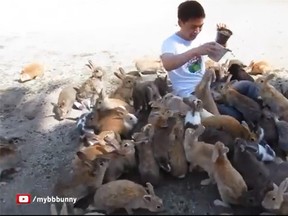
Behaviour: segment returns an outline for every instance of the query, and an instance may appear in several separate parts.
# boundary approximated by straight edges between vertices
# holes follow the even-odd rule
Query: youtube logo
[[[16,203],[19,204],[27,204],[31,203],[31,195],[29,194],[16,194]]]

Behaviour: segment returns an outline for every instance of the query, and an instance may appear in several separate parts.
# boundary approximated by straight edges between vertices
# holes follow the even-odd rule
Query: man
[[[205,13],[204,9],[200,3],[194,0],[189,0],[181,3],[178,7],[178,24],[181,29],[164,40],[161,50],[162,50],[161,59],[164,67],[168,72],[168,76],[171,81],[174,95],[175,94],[182,97],[187,97],[193,93],[197,85],[201,80],[205,72],[204,56],[212,53],[216,51],[216,41],[208,42],[201,45],[198,43],[196,39],[200,32],[201,32],[205,17]],[[247,81],[240,81],[233,85],[237,91],[245,95],[254,99],[257,98],[258,90],[254,83]],[[243,120],[242,114],[235,109],[235,108],[217,104],[220,114],[227,114],[232,116],[239,120]],[[223,24],[217,24],[218,29],[226,26]],[[226,44],[222,45],[226,47]]]

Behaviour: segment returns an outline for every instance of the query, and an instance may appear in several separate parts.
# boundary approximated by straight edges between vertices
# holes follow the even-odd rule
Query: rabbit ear
[[[214,149],[212,155],[212,162],[215,163],[219,156],[219,152],[217,148],[214,147]]]
[[[265,77],[264,82],[265,83],[269,82],[271,80],[275,77],[275,74],[270,73],[269,75]]]
[[[123,78],[123,75],[119,74],[121,73],[115,72],[114,73],[114,74],[118,79],[123,80],[124,76]]]
[[[119,67],[119,70],[122,75],[125,75],[126,74],[124,69],[121,67]]]
[[[58,215],[57,212],[56,207],[54,203],[53,202],[50,206],[51,215]]]
[[[279,186],[278,193],[279,195],[283,195],[287,189],[288,187],[288,178],[287,178],[283,180]]]
[[[68,212],[66,203],[63,203],[63,205],[60,212],[60,215],[68,215]]]
[[[227,76],[226,83],[229,83],[232,77],[232,74],[230,74]]]

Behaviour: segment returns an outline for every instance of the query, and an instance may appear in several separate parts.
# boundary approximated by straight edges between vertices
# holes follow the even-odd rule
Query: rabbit
[[[142,58],[138,59],[135,59],[134,61],[136,69],[141,72],[146,71],[165,72],[165,70],[162,63],[161,59],[156,59],[150,58],[152,59],[146,58]]]
[[[115,131],[103,131],[97,135],[90,133],[86,133],[84,138],[83,140],[83,144],[80,148],[80,150],[86,148],[90,146],[96,146],[96,144],[99,144],[103,146],[107,152],[110,152],[116,149],[119,149],[120,147],[121,138],[119,134],[114,132]]]
[[[233,155],[234,145],[233,147],[234,138],[227,132],[222,130],[216,129],[212,127],[206,127],[203,133],[198,137],[198,141],[201,141],[207,143],[215,143],[218,141],[219,141],[225,144],[229,149],[229,151],[227,155],[228,158],[231,159]]]
[[[104,158],[108,157],[110,161],[109,166],[106,171],[105,174],[104,178],[103,183],[105,183],[116,180],[120,177],[121,177],[123,173],[127,172],[129,170],[136,168],[135,150],[135,146],[134,141],[128,140],[122,140],[120,145],[120,149],[117,149],[111,152],[103,154],[98,156],[100,158],[104,157]]]
[[[20,155],[18,146],[16,146],[12,139],[8,139],[4,137],[1,137],[0,150],[0,180],[2,180],[2,178],[7,177],[9,174],[14,173],[20,171],[21,168],[17,165],[19,165],[21,161],[21,155]],[[7,182],[3,181],[1,181],[0,183],[0,187],[2,184],[2,186],[7,184]]]
[[[265,163],[265,167],[269,170],[270,174],[270,178],[275,184],[279,185],[287,176],[288,166],[288,162],[286,161],[279,162],[274,160],[275,161],[272,161]]]
[[[213,127],[213,128],[225,131],[232,135],[234,138],[238,137],[251,141],[256,141],[257,139],[257,134],[254,133],[256,132],[251,131],[248,125],[244,120],[240,123],[234,118],[230,116],[226,115],[214,115],[216,116],[211,116],[201,120],[201,124],[202,124],[206,127]]]
[[[230,64],[232,65],[228,68],[228,72],[232,75],[231,80],[248,80],[252,82],[254,82],[254,78],[247,73],[241,65],[237,64],[233,63],[235,64]]]
[[[184,97],[183,100],[183,102],[189,106],[190,108],[189,112],[188,110],[185,117],[185,121],[184,123],[186,128],[188,127],[192,127],[194,128],[201,124],[201,115],[200,113],[203,108],[203,102],[199,99],[192,97]]]
[[[134,86],[132,91],[133,105],[136,112],[139,112],[140,110],[141,109],[148,110],[150,105],[149,102],[152,101],[156,101],[162,98],[159,92],[158,88],[154,82],[152,81],[137,81]]]
[[[207,185],[214,182],[213,172],[212,167],[212,163],[211,159],[214,147],[214,145],[212,144],[198,141],[198,137],[204,132],[205,128],[204,126],[200,124],[196,129],[189,128],[185,129],[185,132],[183,145],[184,147],[186,160],[189,162],[189,172],[192,172],[195,168],[197,166],[201,167],[204,171],[206,171],[209,177],[209,178],[201,181],[201,185]]]
[[[119,134],[120,134],[121,138],[125,137],[128,138],[133,128],[137,123],[138,121],[137,117],[133,114],[129,113],[125,108],[120,106],[113,109],[108,110],[100,112],[96,112],[96,113],[90,120],[89,118],[88,126],[94,126],[94,127],[98,134],[102,131],[107,131],[111,130]]]
[[[139,184],[129,180],[124,179],[112,181],[105,184],[98,188],[94,196],[94,202],[87,209],[104,210],[108,215],[119,209],[124,208],[129,215],[133,215],[133,209],[139,209],[137,208],[147,209],[152,212],[160,212],[164,211],[165,207],[164,207],[162,199],[158,197],[155,193],[152,185],[148,182],[146,183],[149,193],[147,193],[146,188]]]
[[[169,162],[171,166],[171,175],[178,178],[183,178],[186,176],[188,169],[188,165],[187,161],[185,157],[185,152],[183,143],[184,139],[184,125],[182,119],[178,117],[174,126],[169,136],[170,142],[171,142],[171,146],[169,149]]]
[[[72,166],[73,170],[82,170],[85,165],[83,162],[82,158],[79,157],[79,154],[85,154],[85,157],[90,160],[93,160],[98,157],[97,156],[108,153],[109,152],[115,150],[115,148],[110,149],[112,147],[105,145],[98,144],[98,143],[93,145],[82,149],[76,152],[76,154],[73,160],[72,161]]]
[[[286,160],[288,159],[288,154],[287,156],[288,150],[288,122],[287,122],[283,120],[279,120],[274,114],[274,118],[278,134],[278,145],[280,149],[284,152],[285,152]]]
[[[157,74],[157,76],[154,80],[154,84],[157,86],[159,93],[161,97],[161,98],[170,92],[171,90],[169,84],[168,77],[167,73],[165,76],[163,76],[159,74]]]
[[[288,213],[288,194],[286,191],[288,187],[288,178],[285,178],[281,183],[279,186],[279,188],[274,182],[273,185],[274,189],[271,191],[267,192],[261,204],[262,204],[262,207],[267,210],[277,214],[278,215],[287,215]]]
[[[171,110],[171,111],[175,111],[179,112],[184,115],[186,115],[188,111],[192,110],[191,109],[190,106],[183,102],[183,98],[179,96],[177,96],[172,93],[166,93],[168,94],[164,95],[160,101],[151,101],[152,107],[159,107],[163,106]],[[203,119],[210,116],[212,116],[214,115],[203,108],[202,110],[201,108],[200,115],[201,119]],[[189,98],[190,101],[194,101],[192,100],[197,99],[194,95],[192,95],[188,97],[187,96],[187,100]]]
[[[272,148],[277,147],[279,138],[278,132],[276,124],[274,117],[274,113],[272,113],[267,107],[263,107],[261,112],[261,116],[258,122],[258,124],[264,131],[264,137],[263,137]]]
[[[109,165],[110,159],[108,158],[96,158],[91,160],[83,153],[79,151],[77,155],[83,163],[83,169],[75,171],[69,174],[68,179],[63,179],[63,175],[56,183],[53,189],[53,193],[57,195],[66,196],[81,197],[89,193],[89,190],[97,189],[103,183],[103,179],[106,171]]]
[[[38,78],[43,77],[44,73],[44,66],[42,64],[36,63],[31,63],[26,65],[21,69],[20,75],[19,82],[23,82],[21,83],[28,81]]]
[[[233,80],[233,81],[220,85],[220,92],[224,98],[225,101],[227,105],[234,107],[239,111],[241,112],[243,116],[246,121],[250,121],[254,123],[258,122],[260,118],[261,114],[261,108],[260,106],[257,102],[250,98],[242,94],[235,90],[232,86],[235,81],[237,82],[237,80]]]
[[[92,134],[90,135],[94,135],[94,131],[93,127],[89,127],[86,125],[87,119],[91,118],[93,114],[93,112],[91,111],[87,112],[86,112],[80,115],[76,121],[76,128],[79,133],[80,136],[79,137],[81,141],[83,141],[87,135]],[[91,144],[86,145],[88,146]]]
[[[287,121],[288,119],[288,115],[287,111],[288,105],[288,100],[285,96],[269,83],[270,80],[274,78],[275,74],[268,74],[268,75],[264,77],[260,77],[256,79],[256,82],[260,89],[259,94],[259,99],[261,99],[264,106],[268,106],[273,113],[277,113],[277,114],[281,120],[283,120]]]
[[[102,111],[103,111],[116,108],[117,107],[121,106],[126,108],[128,112],[132,113],[132,114],[136,113],[134,112],[134,108],[126,102],[120,99],[114,98],[110,98],[106,95],[105,90],[102,89],[100,92],[99,96],[96,101],[95,109]]]
[[[159,115],[156,119],[156,121],[151,130],[152,144],[153,153],[156,160],[161,169],[162,169],[167,172],[171,172],[171,166],[169,160],[169,149],[171,145],[171,143],[169,139],[169,134],[171,133],[172,129],[176,122],[176,118],[173,117],[174,113],[172,111],[168,110],[162,110],[159,114]]]
[[[262,75],[270,71],[271,70],[271,66],[267,61],[261,60],[257,60],[259,61],[252,60],[249,65],[248,68],[251,70],[248,73],[251,75],[257,75],[261,74]]]
[[[227,153],[229,152],[229,148],[219,141],[215,143],[211,159],[213,164],[213,175],[216,182],[219,193],[222,200],[215,200],[214,203],[216,205],[221,205],[225,207],[230,207],[230,203],[235,205],[240,204],[239,199],[243,194],[245,192],[247,192],[247,186],[243,178],[239,172],[233,167],[231,163],[227,157]]]
[[[248,188],[247,194],[246,192],[241,199],[241,204],[245,206],[259,206],[266,192],[273,189],[272,181],[270,180],[268,167],[267,169],[263,162],[258,160],[251,150],[254,146],[249,146],[245,140],[240,138],[236,138],[234,144],[234,153],[231,162],[233,166],[242,176]]]
[[[115,98],[120,99],[124,101],[129,104],[131,104],[133,100],[132,97],[132,93],[134,85],[137,79],[137,76],[130,75],[125,73],[124,69],[120,67],[119,70],[120,73],[118,73],[114,72],[114,75],[123,82],[122,83],[122,84],[111,93],[109,97],[111,98]]]
[[[160,182],[160,168],[155,158],[154,158],[152,146],[152,132],[153,128],[152,124],[146,124],[141,130],[140,132],[135,132],[132,136],[133,140],[135,140],[135,147],[137,151],[138,159],[138,169],[141,179],[141,183],[144,184],[147,182],[151,182],[152,185],[157,186]]]
[[[103,78],[105,74],[105,73],[104,69],[102,67],[98,66],[95,65],[92,60],[88,60],[88,64],[85,65],[91,70],[91,73],[92,71],[91,77],[98,78],[101,82]]]
[[[216,78],[215,71],[211,69],[207,69],[200,83],[196,86],[194,95],[203,102],[203,108],[204,108],[209,112],[215,115],[219,115],[220,114],[217,107],[215,102],[212,96],[210,89],[211,83],[216,80]]]
[[[65,119],[70,112],[71,112],[73,105],[76,100],[76,96],[77,92],[76,88],[72,86],[67,86],[62,89],[59,95],[57,104],[53,103],[54,102],[50,103],[53,105],[53,111],[55,115],[55,118],[60,121]]]

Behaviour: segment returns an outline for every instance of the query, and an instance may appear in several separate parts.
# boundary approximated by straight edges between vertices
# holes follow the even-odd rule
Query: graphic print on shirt
[[[187,67],[189,72],[192,73],[200,72],[201,70],[202,58],[200,57],[196,57],[192,58],[187,64]]]

